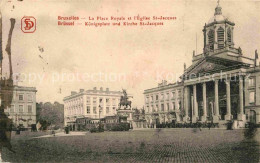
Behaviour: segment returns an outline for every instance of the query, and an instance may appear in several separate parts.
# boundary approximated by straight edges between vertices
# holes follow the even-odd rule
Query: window
[[[96,114],[97,114],[97,112],[96,107],[93,107],[93,113]]]
[[[86,100],[87,104],[90,104],[90,97],[87,97],[87,102]]]
[[[218,45],[218,49],[220,49],[224,48],[224,30],[221,26],[217,31],[217,35],[218,37],[217,36]]]
[[[32,95],[28,95],[27,98],[28,96],[28,101],[32,101]]]
[[[112,99],[113,106],[114,105],[116,105],[116,99]]]
[[[79,114],[79,111],[77,105],[75,108],[75,113],[78,114]]]
[[[172,109],[175,110],[175,102],[173,102],[172,105]]]
[[[156,94],[156,100],[160,99],[159,98],[158,94],[157,96]]]
[[[28,105],[28,113],[32,113],[32,105]]]
[[[163,100],[164,98],[164,94],[162,92],[161,97],[160,99]]]
[[[153,96],[151,96],[151,101],[153,101]]]
[[[210,30],[208,34],[208,40],[209,48],[210,50],[214,50],[214,30]]]
[[[24,99],[23,95],[19,95],[19,99],[20,101],[24,100]]]
[[[147,96],[146,99],[146,103],[150,102],[149,101],[149,96]]]
[[[168,101],[169,97],[169,93],[166,94],[166,98]]]
[[[158,111],[158,105],[156,105],[156,111]]]
[[[249,87],[254,87],[255,85],[255,78],[250,78],[248,81]]]
[[[109,107],[106,107],[106,114],[110,113],[109,112]]]
[[[93,104],[95,104],[97,99],[95,98],[93,98]]]
[[[172,92],[172,99],[175,99],[175,92]]]
[[[181,91],[179,89],[178,93],[178,97],[181,97]]]
[[[109,103],[109,99],[107,97],[106,102],[107,103]]]
[[[90,106],[87,106],[87,114],[90,114]]]
[[[169,111],[169,103],[167,103],[167,111]]]
[[[155,112],[154,106],[152,104],[151,108],[152,106],[152,112]]]
[[[23,112],[23,105],[19,105],[19,112]]]
[[[255,103],[255,92],[253,91],[252,90],[249,94],[249,103]]]
[[[164,104],[161,104],[161,111],[164,111]]]
[[[10,111],[11,113],[14,112],[14,105],[11,105]]]

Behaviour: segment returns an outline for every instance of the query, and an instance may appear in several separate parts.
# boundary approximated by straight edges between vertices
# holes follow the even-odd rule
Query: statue
[[[123,93],[123,97],[122,95],[120,99],[119,107],[124,106],[126,106],[127,109],[129,105],[131,109],[131,101],[128,100],[128,98],[129,98],[125,89],[122,89]]]
[[[258,57],[258,53],[256,49],[255,52],[255,66],[259,66],[257,64]]]
[[[204,53],[206,57],[210,51],[209,45],[206,45],[204,48]]]
[[[238,51],[239,55],[242,55],[242,50],[239,46]]]

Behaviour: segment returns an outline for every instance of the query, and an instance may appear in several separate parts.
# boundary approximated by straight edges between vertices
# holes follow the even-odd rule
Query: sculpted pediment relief
[[[228,67],[220,64],[219,64],[208,62],[205,61],[203,62],[199,65],[189,72],[189,74],[194,73],[192,74],[205,73],[210,72],[215,70],[219,70],[227,68]]]

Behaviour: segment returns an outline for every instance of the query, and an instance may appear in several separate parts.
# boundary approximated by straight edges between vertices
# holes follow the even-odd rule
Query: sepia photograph
[[[244,162],[260,163],[260,33],[260,0],[136,0],[0,0],[0,162],[119,162],[210,162]]]

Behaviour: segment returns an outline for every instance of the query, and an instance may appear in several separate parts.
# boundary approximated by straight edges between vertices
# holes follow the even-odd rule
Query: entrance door
[[[256,123],[256,112],[254,110],[250,110],[250,122],[252,123]]]
[[[214,104],[211,100],[211,102],[209,102],[208,107],[208,112],[209,120],[212,120],[213,119],[214,111]]]
[[[221,120],[225,120],[226,111],[226,107],[220,107],[220,112]]]

